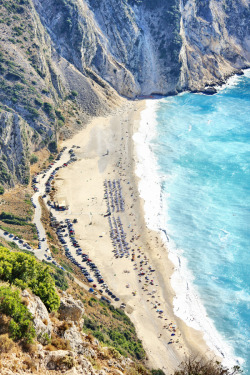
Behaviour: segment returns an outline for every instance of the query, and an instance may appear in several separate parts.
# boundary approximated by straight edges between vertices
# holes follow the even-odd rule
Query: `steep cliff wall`
[[[249,1],[241,0],[224,0],[220,1],[214,0],[207,1],[203,0],[181,0],[181,34],[183,42],[180,58],[182,64],[179,88],[181,89],[185,88],[193,90],[201,90],[207,85],[219,83],[238,70],[242,68],[249,67],[250,57],[249,28],[250,10]]]
[[[129,97],[154,93],[166,94],[175,93],[184,89],[201,90],[207,85],[220,82],[237,70],[249,66],[249,56],[250,50],[248,21],[250,17],[249,0],[243,0],[179,0],[147,0],[143,1],[137,0],[33,0],[45,28],[48,31],[58,53],[73,64],[80,71],[87,76],[93,78],[93,73],[100,77],[114,88],[119,94]]]
[[[38,136],[38,142],[31,145],[31,150],[50,146],[59,136],[68,137],[72,132],[87,123],[90,117],[106,113],[122,100],[119,95],[131,98],[152,93],[173,94],[183,90],[202,90],[208,85],[219,83],[238,70],[250,66],[250,37],[249,32],[250,0],[80,0],[0,0],[0,27],[1,46],[0,51],[0,109],[19,116]],[[8,165],[4,167],[15,175],[11,181],[17,180],[24,182],[16,170]],[[4,115],[0,121],[0,126],[5,127]],[[1,152],[7,157],[6,151]]]
[[[45,28],[49,34],[58,53],[73,64],[77,69],[87,76],[93,78],[93,74],[96,74],[111,85],[118,93],[127,97],[133,97],[154,92],[165,93],[174,92],[177,84],[180,70],[179,53],[181,46],[179,4],[178,0],[149,2],[141,3],[140,1],[110,0],[103,1],[91,0],[87,2],[80,0],[33,0]]]
[[[29,160],[31,145],[39,142],[39,138],[38,134],[34,132],[22,118],[16,114],[4,111],[0,112],[0,146],[0,178],[3,183],[13,186],[19,181],[24,184],[29,182]]]

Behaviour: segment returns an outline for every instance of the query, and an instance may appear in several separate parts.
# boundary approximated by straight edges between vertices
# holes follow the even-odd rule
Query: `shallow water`
[[[245,361],[243,365],[246,375],[250,366],[249,344],[250,340],[250,281],[249,274],[250,258],[249,251],[250,229],[250,90],[250,75],[247,71],[245,76],[235,78],[214,96],[187,93],[155,101],[148,102],[147,109],[143,112],[140,130],[135,136],[139,160],[137,172],[141,179],[140,191],[145,201],[146,218],[149,226],[154,229],[164,229],[167,233],[166,241],[170,251],[170,257],[178,269],[171,280],[178,296],[175,301],[175,312],[192,326],[202,329],[206,332],[205,337],[210,346],[222,353],[229,365],[232,356],[241,363]]]

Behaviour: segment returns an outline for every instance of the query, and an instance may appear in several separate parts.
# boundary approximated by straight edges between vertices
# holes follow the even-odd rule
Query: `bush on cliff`
[[[59,308],[60,300],[55,287],[55,283],[50,273],[49,267],[45,267],[32,256],[30,255],[17,252],[12,252],[0,246],[0,279],[22,288],[20,289],[30,288],[35,295],[39,296],[49,311],[55,311]]]
[[[237,375],[242,373],[239,366],[234,366],[234,368],[230,370],[231,369],[226,368],[219,362],[211,360],[207,360],[203,358],[195,357],[190,357],[183,361],[179,367],[179,369],[174,372],[174,375]]]
[[[27,342],[31,343],[36,334],[33,323],[33,319],[32,315],[27,308],[22,302],[19,290],[14,290],[8,286],[0,286],[0,312],[11,318],[10,322],[8,327],[10,336],[14,339],[22,339]]]

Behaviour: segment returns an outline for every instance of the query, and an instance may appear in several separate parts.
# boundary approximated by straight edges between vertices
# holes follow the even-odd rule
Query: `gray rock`
[[[50,370],[57,370],[66,371],[74,367],[75,363],[75,361],[73,353],[69,351],[62,350],[58,350],[56,351],[48,352],[48,353],[45,358],[45,364],[47,369]]]
[[[71,296],[67,296],[61,298],[60,306],[58,311],[60,320],[72,321],[77,322],[81,322],[83,313],[84,313],[84,307],[83,303],[79,300],[78,301],[74,300]]]
[[[50,338],[51,337],[52,329],[52,324],[47,310],[40,298],[32,294],[31,294],[26,290],[25,289],[22,293],[22,297],[26,299],[27,303],[27,307],[29,311],[30,311],[34,318],[33,320],[35,329],[36,331],[38,341],[42,344],[46,344],[49,337]]]
[[[209,87],[205,88],[203,91],[202,89],[202,93],[206,94],[207,95],[213,95],[217,93],[217,89],[214,87]]]
[[[71,327],[65,331],[64,335],[64,339],[69,341],[70,345],[72,349],[75,352],[79,354],[84,352],[83,347],[83,340],[82,335],[78,328],[73,323],[72,327]]]

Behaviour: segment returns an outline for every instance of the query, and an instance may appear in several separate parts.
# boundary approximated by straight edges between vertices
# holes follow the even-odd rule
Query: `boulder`
[[[78,354],[83,353],[83,339],[81,334],[75,324],[73,323],[71,327],[65,331],[64,335],[64,339],[69,341],[70,345],[70,346],[74,352],[77,352]]]
[[[213,95],[217,93],[217,89],[214,87],[207,87],[201,92],[204,94],[209,95]]]
[[[83,313],[84,313],[84,307],[83,303],[79,300],[75,300],[70,296],[67,295],[66,297],[61,297],[61,301],[60,306],[58,311],[60,320],[71,321],[77,322],[81,321]]]

